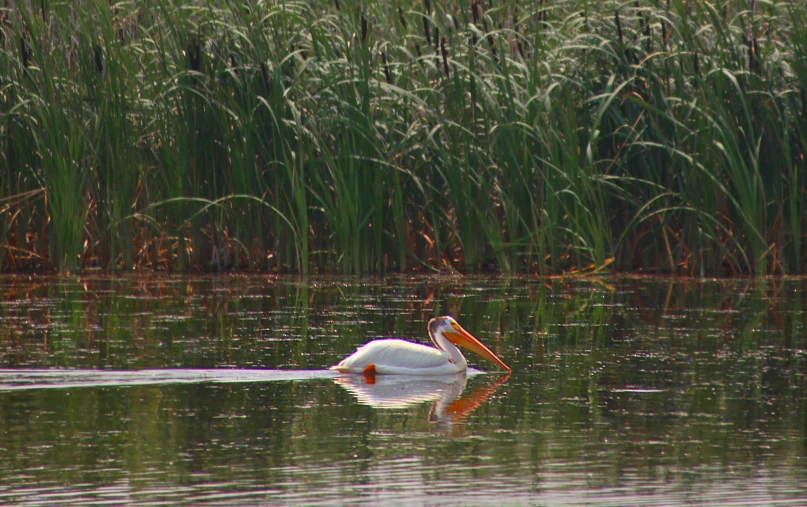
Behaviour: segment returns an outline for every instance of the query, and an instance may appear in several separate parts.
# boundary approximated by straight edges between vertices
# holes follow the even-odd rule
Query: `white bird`
[[[455,344],[464,346],[496,364],[507,371],[512,371],[502,360],[476,338],[463,328],[450,315],[430,319],[428,326],[428,331],[435,348],[398,339],[382,339],[374,340],[360,347],[352,354],[330,369],[343,373],[423,375],[442,375],[463,372],[467,370],[467,361]]]

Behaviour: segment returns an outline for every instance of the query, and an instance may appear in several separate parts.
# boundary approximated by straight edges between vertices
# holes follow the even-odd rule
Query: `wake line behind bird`
[[[55,369],[38,370],[20,369],[0,369],[0,391],[40,389],[61,389],[83,387],[127,387],[131,386],[198,383],[247,383],[309,380],[334,378],[336,374],[328,370],[287,370],[233,369],[221,368],[219,369],[160,369],[123,371],[119,370],[99,370],[81,369],[77,370]]]

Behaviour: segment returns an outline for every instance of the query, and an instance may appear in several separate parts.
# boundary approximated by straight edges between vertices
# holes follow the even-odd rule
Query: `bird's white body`
[[[374,365],[374,371],[378,374],[417,375],[443,375],[461,372],[467,370],[467,362],[457,348],[452,346],[458,357],[454,362],[448,353],[433,347],[397,339],[376,339],[358,348],[355,353],[346,358],[334,368],[341,371],[357,373],[362,372],[370,365]]]
[[[452,374],[466,371],[468,362],[454,343],[465,346],[509,371],[509,367],[484,345],[464,329],[451,317],[433,318],[428,325],[429,334],[435,347],[428,346],[394,338],[374,340],[360,347],[352,354],[330,369],[345,373],[412,375],[441,375]]]

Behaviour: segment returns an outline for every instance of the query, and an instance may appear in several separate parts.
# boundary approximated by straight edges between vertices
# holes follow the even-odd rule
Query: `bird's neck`
[[[442,333],[432,334],[432,340],[438,349],[445,353],[449,357],[450,361],[460,367],[460,369],[465,369],[467,366],[467,361],[456,345],[444,337]]]

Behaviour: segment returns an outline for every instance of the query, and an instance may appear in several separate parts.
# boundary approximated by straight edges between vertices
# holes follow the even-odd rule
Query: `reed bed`
[[[550,274],[622,271],[691,275],[796,274],[805,271],[805,147],[807,139],[807,9],[805,2],[603,2],[564,0],[538,2],[297,0],[91,0],[82,2],[43,0],[4,3],[0,9],[0,252],[1,270],[228,270],[363,273],[416,270],[474,272],[493,271]]]

